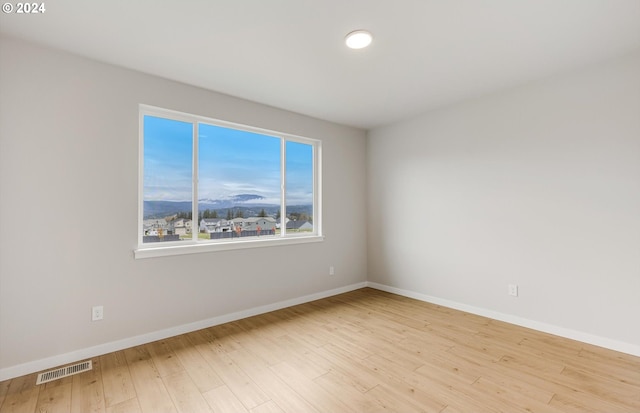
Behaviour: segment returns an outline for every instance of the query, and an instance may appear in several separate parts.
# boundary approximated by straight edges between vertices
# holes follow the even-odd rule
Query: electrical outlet
[[[103,306],[93,306],[92,309],[92,321],[97,321],[102,320],[104,315],[104,311]]]
[[[333,276],[334,274],[335,276],[335,270],[334,266],[330,266],[329,269],[329,275]]]
[[[508,289],[508,294],[511,296],[517,297],[518,295],[518,285],[513,284],[509,284]]]

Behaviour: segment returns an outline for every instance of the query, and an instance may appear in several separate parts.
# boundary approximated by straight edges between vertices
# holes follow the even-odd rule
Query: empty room
[[[46,0],[33,3],[5,1],[0,16],[0,412],[223,412],[278,413],[411,412],[640,412],[640,0],[347,0],[343,1],[243,0],[123,1]]]

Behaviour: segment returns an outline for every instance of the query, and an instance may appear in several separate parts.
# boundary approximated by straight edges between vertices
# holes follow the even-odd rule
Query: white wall
[[[329,123],[36,46],[5,37],[0,43],[0,377],[20,373],[58,361],[81,350],[111,343],[253,308],[351,286],[366,280],[365,131]],[[148,104],[323,140],[324,224],[325,242],[318,243],[138,260],[132,258],[137,239],[138,155],[138,103]],[[90,322],[91,305],[104,304],[105,321]],[[336,276],[328,276],[328,265],[335,265]]]
[[[640,171],[640,52],[620,59],[428,113],[419,117],[369,132],[367,147],[369,217],[368,280],[397,290],[522,321],[573,332],[640,354]],[[520,285],[519,298],[506,295],[509,282]]]

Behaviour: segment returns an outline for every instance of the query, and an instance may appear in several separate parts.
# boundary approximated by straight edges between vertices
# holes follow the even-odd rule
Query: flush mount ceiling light
[[[372,42],[372,37],[371,33],[365,30],[358,30],[351,32],[346,36],[345,41],[346,45],[350,48],[355,49],[360,49],[368,46]]]

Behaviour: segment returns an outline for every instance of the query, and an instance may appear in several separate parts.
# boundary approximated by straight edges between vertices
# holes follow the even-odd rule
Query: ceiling
[[[442,106],[541,78],[640,49],[640,0],[180,0],[45,0],[46,12],[39,15],[0,14],[0,32],[102,61],[280,108],[347,125],[368,129],[398,121]],[[344,36],[355,29],[369,29],[375,37],[372,46],[361,50],[350,50],[344,46]]]

